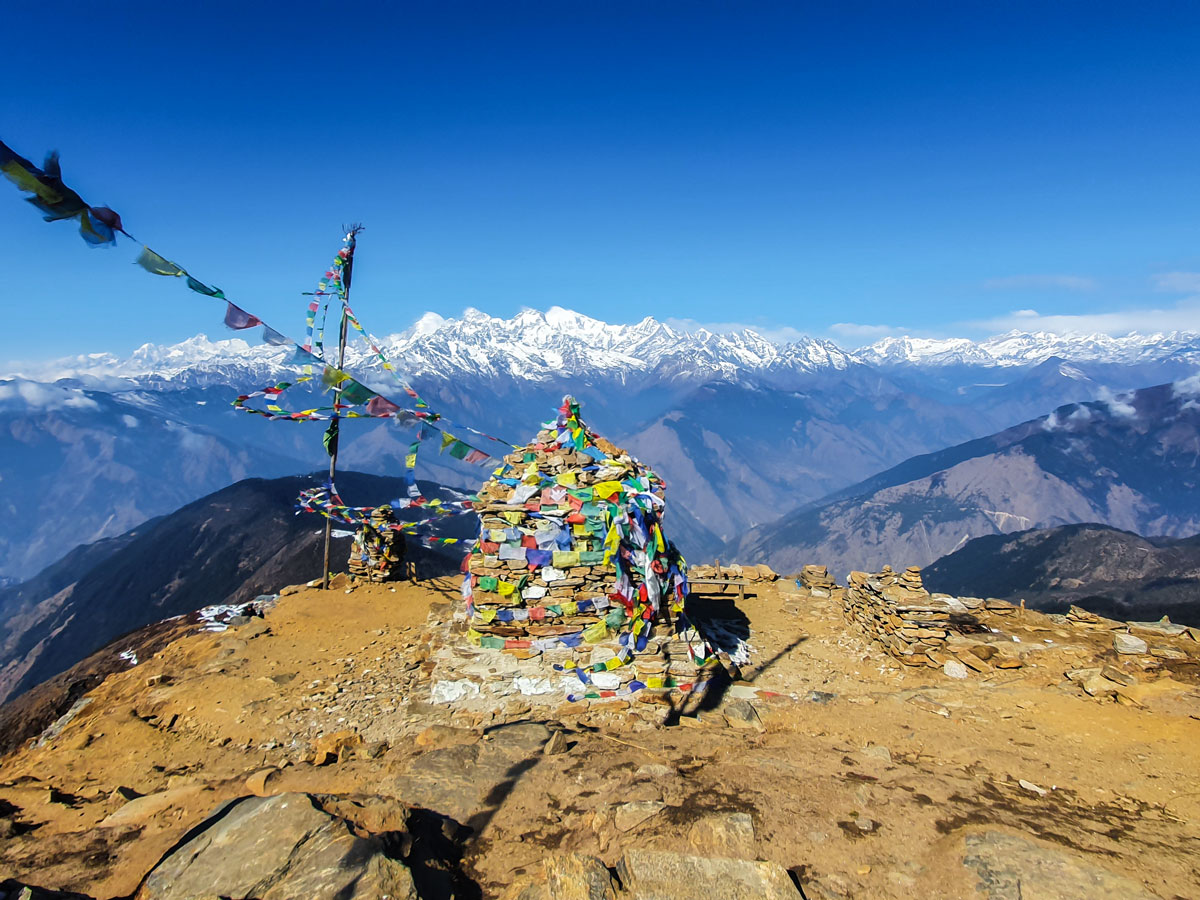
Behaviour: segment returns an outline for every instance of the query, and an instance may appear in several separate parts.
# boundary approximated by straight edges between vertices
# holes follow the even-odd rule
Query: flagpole
[[[347,310],[352,278],[352,274],[357,235],[362,229],[362,225],[353,225],[348,230],[348,239],[349,255],[342,272],[342,280],[344,291],[344,299],[340,325],[337,368],[343,371],[347,339],[348,319]],[[338,452],[339,420],[338,415],[343,382],[339,381],[334,389],[334,414],[329,427],[329,448],[330,452],[329,483],[334,484]],[[332,520],[326,516],[325,523],[322,590],[329,590],[330,581],[331,541]]]

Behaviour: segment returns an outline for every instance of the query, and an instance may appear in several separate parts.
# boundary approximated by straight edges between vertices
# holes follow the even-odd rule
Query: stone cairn
[[[833,590],[837,588],[836,581],[829,575],[827,567],[820,565],[810,564],[803,567],[799,579],[801,586],[809,590],[810,594],[815,597],[830,597]]]
[[[933,599],[924,588],[918,567],[909,567],[899,576],[886,564],[880,573],[872,574],[856,571],[849,574],[844,599],[845,614],[890,654],[906,665],[917,666],[941,667],[946,659],[943,653],[950,635],[955,629],[951,616],[959,609],[945,599]]]
[[[606,698],[643,690],[688,692],[702,685],[719,661],[681,613],[688,588],[684,562],[662,531],[664,482],[625,451],[587,429],[574,399],[566,396],[555,420],[545,424],[532,442],[508,456],[472,502],[480,520],[480,535],[467,560],[463,589],[468,618],[467,638],[471,643],[566,674],[565,686],[575,686],[571,700]]]

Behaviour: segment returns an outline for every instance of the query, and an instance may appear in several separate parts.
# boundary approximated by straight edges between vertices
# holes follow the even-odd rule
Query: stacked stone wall
[[[855,571],[849,575],[844,596],[845,615],[891,655],[906,665],[941,667],[946,659],[944,651],[951,634],[958,630],[953,618],[959,608],[946,599],[932,597],[923,587],[918,569],[912,566],[899,576],[886,565],[881,573],[875,574]]]

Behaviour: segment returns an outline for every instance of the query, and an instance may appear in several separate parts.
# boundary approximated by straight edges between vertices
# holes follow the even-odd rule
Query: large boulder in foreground
[[[294,900],[298,898],[338,898],[344,900],[415,900],[418,896],[407,866],[386,856],[380,837],[357,837],[344,821],[317,808],[308,794],[287,793],[265,798],[255,797],[241,799],[221,810],[200,827],[199,833],[165,857],[146,879],[137,895],[137,900],[195,900],[216,897],[238,900]]]

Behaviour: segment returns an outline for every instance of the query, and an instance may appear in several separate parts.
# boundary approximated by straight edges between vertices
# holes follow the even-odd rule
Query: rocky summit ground
[[[274,607],[223,632],[193,631],[102,681],[51,728],[0,761],[0,895],[183,898],[401,897],[610,898],[742,897],[1159,900],[1200,897],[1200,695],[1196,688],[1200,648],[1189,633],[1150,640],[1141,653],[1117,653],[1109,628],[1017,610],[991,638],[1018,667],[901,667],[843,617],[839,592],[815,597],[786,580],[759,585],[735,606],[749,620],[752,661],[700,703],[665,705],[648,694],[598,703],[528,704],[519,692],[490,710],[429,703],[436,651],[459,604],[452,579],[420,584],[286,590]]]

